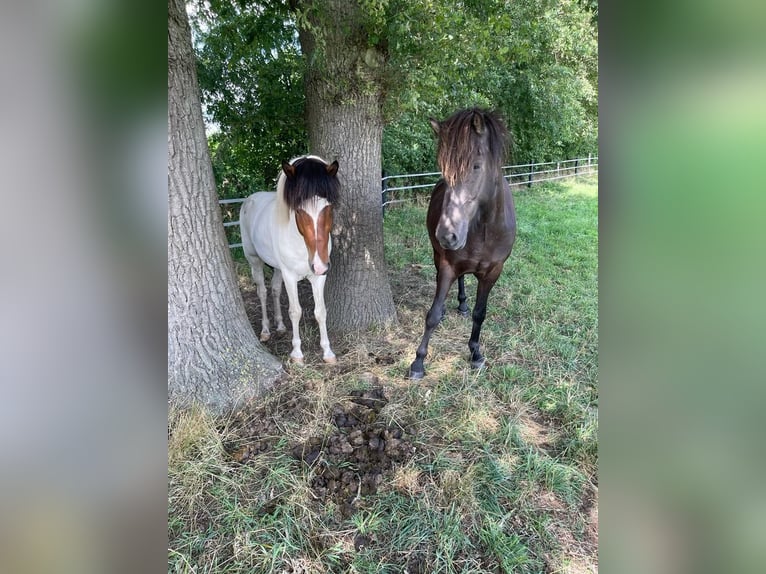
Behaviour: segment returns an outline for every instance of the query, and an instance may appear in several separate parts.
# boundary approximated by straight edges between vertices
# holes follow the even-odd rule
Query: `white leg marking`
[[[301,342],[299,334],[299,323],[302,311],[298,296],[297,279],[289,274],[282,274],[289,301],[289,313],[292,325],[293,336],[292,341],[293,348],[290,355],[293,360],[299,363],[303,363],[303,355],[301,351]]]
[[[315,318],[319,326],[320,334],[320,345],[323,351],[323,358],[326,363],[336,363],[336,357],[331,348],[327,332],[326,323],[326,308],[324,298],[324,287],[326,279],[326,275],[320,276],[313,275],[308,278],[312,286],[315,310]]]

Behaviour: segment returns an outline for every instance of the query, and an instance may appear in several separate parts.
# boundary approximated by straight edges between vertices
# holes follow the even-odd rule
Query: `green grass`
[[[447,315],[432,337],[424,381],[414,383],[403,378],[422,333],[424,316],[433,296],[435,274],[425,226],[425,201],[399,204],[387,211],[385,221],[386,255],[400,324],[341,343],[340,366],[329,370],[317,365],[289,366],[289,380],[265,397],[258,418],[274,422],[274,447],[243,464],[234,464],[224,445],[236,434],[234,421],[214,421],[197,411],[171,417],[169,453],[169,572],[218,572],[389,573],[591,572],[597,570],[597,432],[598,426],[597,335],[598,207],[596,179],[582,179],[573,183],[541,185],[515,193],[519,227],[515,249],[491,295],[480,343],[491,366],[477,373],[467,365],[470,322],[456,315],[456,289],[449,295]],[[389,400],[380,417],[404,428],[415,448],[413,458],[388,470],[377,494],[363,497],[355,514],[345,518],[336,504],[315,499],[310,486],[315,470],[290,456],[292,446],[309,436],[331,432],[331,405],[346,398],[351,390],[366,387],[371,376],[379,380]],[[466,279],[470,305],[474,301],[475,279]],[[386,353],[395,359],[378,365],[373,357]],[[301,398],[300,408],[285,409],[296,396]]]

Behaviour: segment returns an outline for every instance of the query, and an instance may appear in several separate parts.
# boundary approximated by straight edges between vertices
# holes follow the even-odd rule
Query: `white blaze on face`
[[[303,237],[308,253],[308,262],[314,274],[319,275],[325,274],[329,268],[329,258],[331,250],[331,238],[330,233],[333,221],[332,207],[324,198],[317,198],[313,201],[309,201],[296,211],[295,217],[298,230]]]
[[[464,190],[449,189],[445,192],[441,215],[435,231],[436,238],[445,249],[451,250],[460,249],[465,246],[468,233],[468,224],[475,214],[477,203],[468,197]]]

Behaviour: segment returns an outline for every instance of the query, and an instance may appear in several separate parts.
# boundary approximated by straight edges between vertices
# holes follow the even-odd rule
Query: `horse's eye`
[[[478,170],[481,169],[481,165],[477,163],[478,164],[474,164],[473,167],[474,170]]]

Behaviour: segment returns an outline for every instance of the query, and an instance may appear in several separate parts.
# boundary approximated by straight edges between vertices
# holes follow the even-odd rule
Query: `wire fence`
[[[512,188],[532,187],[533,184],[581,176],[596,174],[598,170],[598,156],[590,155],[586,157],[557,161],[509,165],[502,168],[505,177]],[[430,191],[441,176],[441,172],[427,172],[423,173],[384,176],[381,179],[381,207],[385,213],[386,206],[411,201],[420,195],[418,191],[426,189]],[[229,243],[230,248],[241,247],[239,228],[239,207],[246,198],[219,199],[224,219],[224,226],[230,241],[234,239],[235,243]]]

